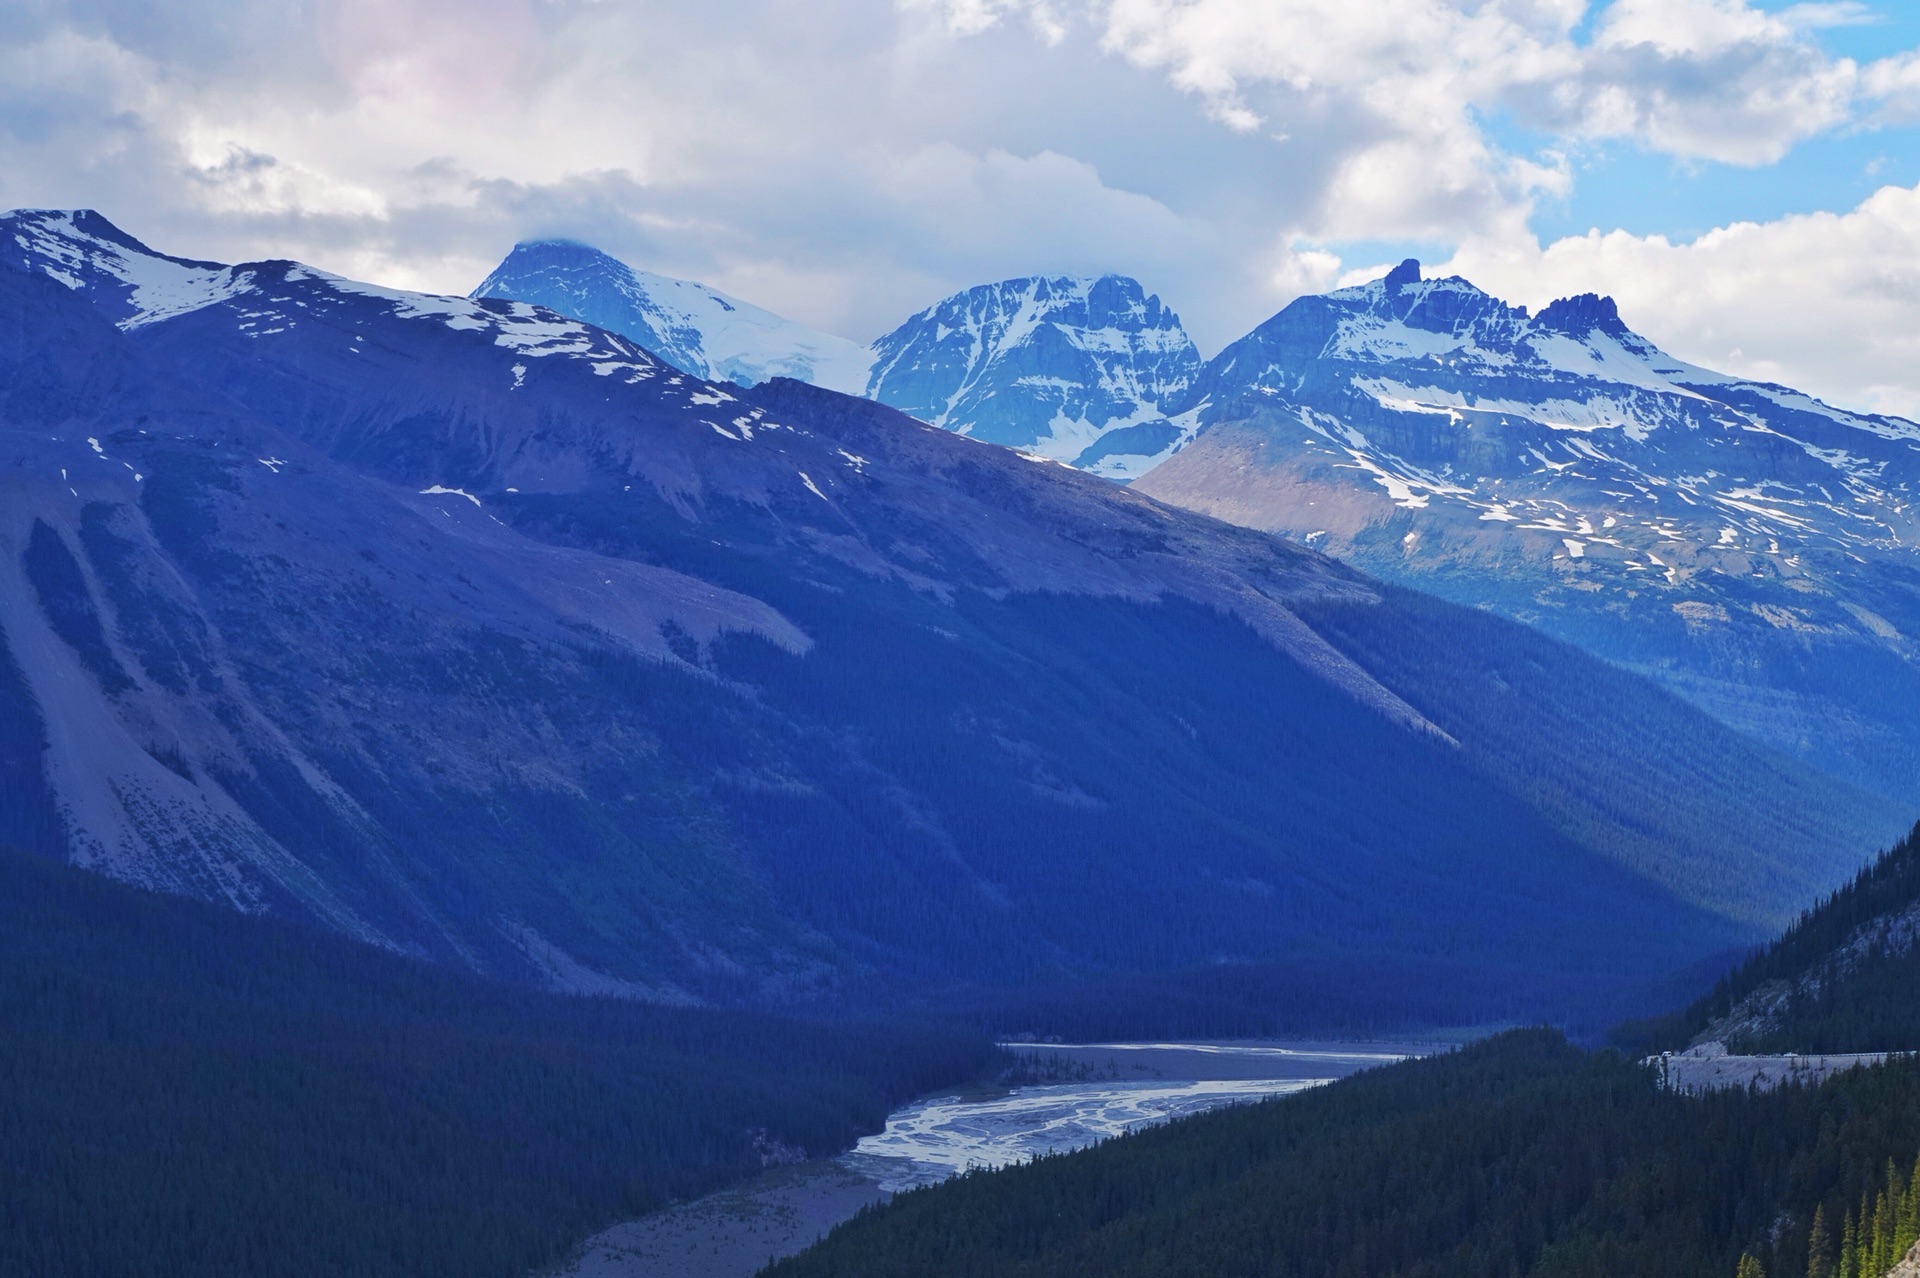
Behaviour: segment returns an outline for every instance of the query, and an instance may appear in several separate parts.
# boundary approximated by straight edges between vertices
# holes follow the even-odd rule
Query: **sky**
[[[0,9],[0,207],[93,207],[158,250],[225,262],[282,256],[387,285],[464,294],[520,239],[561,235],[590,242],[646,270],[698,280],[807,324],[864,342],[956,289],[1028,273],[1129,273],[1174,307],[1209,356],[1299,295],[1374,276],[1406,255],[1534,308],[1575,291],[1614,295],[1627,322],[1682,359],[1797,386],[1843,405],[1920,417],[1920,4],[1905,0],[1797,4],[1746,0],[390,0],[8,0]]]

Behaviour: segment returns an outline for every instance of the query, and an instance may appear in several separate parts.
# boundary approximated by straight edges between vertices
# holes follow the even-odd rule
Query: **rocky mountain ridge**
[[[1192,422],[1177,424],[1168,417],[1200,372],[1201,360],[1178,317],[1131,279],[1110,275],[1092,279],[1033,277],[973,288],[930,307],[874,343],[875,363],[866,394],[925,421],[1117,479],[1132,479],[1172,452],[1191,435]]]

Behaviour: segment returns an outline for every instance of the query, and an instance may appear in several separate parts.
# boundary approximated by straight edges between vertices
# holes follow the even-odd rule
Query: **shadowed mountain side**
[[[1783,935],[1722,978],[1713,990],[1679,1013],[1622,1027],[1614,1037],[1631,1050],[1678,1050],[1696,1044],[1719,1043],[1737,1053],[1900,1053],[1920,1050],[1920,1001],[1913,996],[1920,970],[1920,830],[1916,828],[1848,883],[1799,917]]]

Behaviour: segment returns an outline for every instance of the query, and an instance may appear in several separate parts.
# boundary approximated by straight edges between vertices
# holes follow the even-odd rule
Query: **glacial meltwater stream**
[[[971,1168],[998,1168],[1043,1154],[1075,1150],[1138,1128],[1219,1107],[1301,1091],[1362,1069],[1434,1050],[1430,1046],[1407,1044],[1283,1044],[1117,1043],[1068,1045],[1003,1044],[1038,1069],[1074,1079],[1020,1087],[1005,1095],[985,1099],[941,1098],[918,1101],[890,1115],[885,1131],[863,1139],[841,1163],[891,1193],[935,1182]]]

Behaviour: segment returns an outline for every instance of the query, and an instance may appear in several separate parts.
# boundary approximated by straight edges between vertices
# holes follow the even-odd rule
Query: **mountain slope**
[[[753,385],[775,376],[796,378],[856,395],[867,383],[872,354],[849,340],[812,330],[698,284],[639,271],[598,250],[571,241],[547,240],[519,243],[471,296],[528,302],[631,339],[679,370],[710,380]]]
[[[1614,997],[1757,935],[1848,875],[1897,818],[1880,805],[1753,746],[1648,685],[1507,623],[1381,588],[1320,554],[1165,508],[1119,486],[921,425],[884,407],[781,380],[748,390],[681,375],[626,340],[530,306],[383,291],[284,262],[223,268],[224,293],[196,309],[118,330],[129,275],[188,270],[56,215],[15,214],[4,243],[60,234],[64,257],[0,272],[0,621],[14,673],[0,750],[10,774],[0,825],[130,881],[318,919],[367,940],[487,971],[666,1001],[862,997],[1260,964],[1339,1011],[1357,972],[1444,1006],[1539,1015]],[[74,256],[96,260],[97,298],[60,278]]]
[[[1457,279],[1423,280],[1411,261],[1381,281],[1296,302],[1210,363],[1186,406],[1205,426],[1194,443],[1140,481],[1149,495],[1252,527],[1288,533],[1373,573],[1522,620],[1654,678],[1732,725],[1835,773],[1912,803],[1920,794],[1920,675],[1912,636],[1920,636],[1913,500],[1920,473],[1920,425],[1842,412],[1784,388],[1733,379],[1671,359],[1625,327],[1608,298],[1567,298],[1532,316]]]
[[[921,419],[993,443],[1008,445],[1113,478],[1132,478],[1169,452],[1189,431],[1167,419],[1167,405],[1182,397],[1200,370],[1200,358],[1177,317],[1131,278],[1109,275],[1091,279],[1045,276],[1010,280],[955,293],[874,342],[875,361],[866,394]]]

